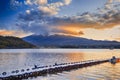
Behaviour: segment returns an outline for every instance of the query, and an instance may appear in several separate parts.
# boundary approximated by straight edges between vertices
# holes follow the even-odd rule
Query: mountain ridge
[[[65,48],[120,48],[120,42],[114,41],[110,41],[104,40],[106,41],[100,40],[95,40],[89,39],[78,37],[71,36],[61,35],[51,35],[47,36],[39,35],[32,35],[25,37],[22,39],[28,42],[40,47],[50,47]]]

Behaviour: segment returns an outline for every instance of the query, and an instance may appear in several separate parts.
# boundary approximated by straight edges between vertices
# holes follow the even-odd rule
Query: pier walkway
[[[45,76],[43,75],[51,74],[60,73],[64,71],[69,71],[75,69],[82,68],[95,65],[107,62],[109,62],[110,59],[107,59],[103,60],[91,60],[76,62],[63,63],[59,64],[55,63],[54,65],[42,66],[40,67],[35,65],[33,68],[28,69],[24,69],[12,71],[10,73],[4,72],[3,71],[0,75],[0,80],[17,80],[28,79],[30,77]]]

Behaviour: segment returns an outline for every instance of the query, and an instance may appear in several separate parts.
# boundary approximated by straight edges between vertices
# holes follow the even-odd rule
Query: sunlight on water
[[[50,65],[51,65],[55,63],[59,63],[72,62],[79,61],[101,59],[107,59],[112,57],[113,56],[120,57],[120,50],[116,50],[100,49],[13,49],[15,50],[9,49],[1,49],[0,52],[0,72],[4,72],[4,71],[9,72],[13,70],[20,70],[23,68],[30,68],[34,67],[35,63],[37,66]],[[105,63],[103,64],[102,64],[85,68],[77,69],[78,70],[66,71],[61,73],[53,74],[55,75],[40,76],[36,78],[30,78],[27,80],[120,80],[119,75],[120,77],[120,63],[113,65],[109,63]],[[1,73],[0,74],[1,76]]]

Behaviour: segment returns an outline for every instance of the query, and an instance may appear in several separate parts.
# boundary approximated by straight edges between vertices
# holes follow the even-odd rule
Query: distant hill
[[[60,48],[120,48],[120,42],[114,41],[105,41],[95,40],[89,39],[78,37],[69,36],[61,35],[52,35],[48,36],[36,35],[33,35],[25,37],[22,39],[37,46],[42,47],[46,47],[55,48],[53,47],[57,48],[55,47]]]
[[[0,36],[0,49],[5,48],[9,48],[7,49],[12,48],[35,48],[35,46],[19,38],[15,37],[9,37],[11,36],[7,37]]]

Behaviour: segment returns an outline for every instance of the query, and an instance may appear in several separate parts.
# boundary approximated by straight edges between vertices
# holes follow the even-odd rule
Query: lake
[[[111,50],[107,49],[0,49],[0,72],[0,76],[2,75],[1,73],[4,72],[10,72],[14,70],[18,70],[30,68],[34,67],[34,65],[40,66],[47,65],[51,65],[57,63],[74,62],[79,61],[90,60],[103,59],[107,59],[112,57],[113,56],[120,57],[120,50],[118,49]],[[101,64],[84,68],[82,68],[74,70],[69,71],[65,71],[61,73],[54,74],[45,76],[39,76],[35,78],[30,78],[26,80],[120,80],[120,63],[118,63],[114,65],[110,63],[104,63],[102,64]]]

